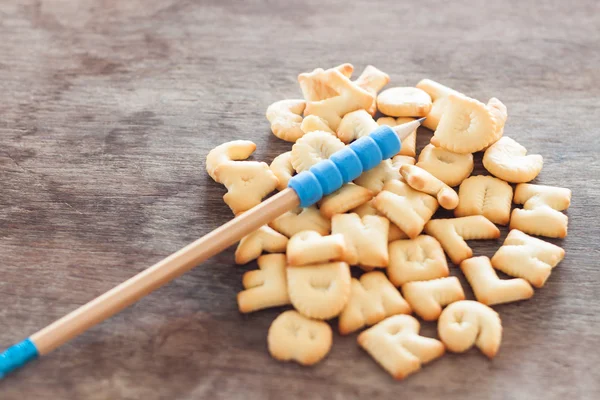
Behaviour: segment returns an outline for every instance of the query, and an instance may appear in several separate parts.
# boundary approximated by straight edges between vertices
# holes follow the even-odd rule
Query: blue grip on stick
[[[2,353],[0,353],[0,379],[4,378],[7,374],[16,369],[21,367],[30,361],[37,358],[39,354],[35,345],[29,338],[17,344],[10,347]]]
[[[294,190],[299,198],[301,207],[308,207],[314,204],[323,197],[341,188],[343,184],[358,178],[363,172],[371,169],[378,165],[382,160],[390,158],[398,153],[401,147],[401,141],[393,130],[387,126],[380,126],[368,136],[362,137],[343,149],[335,153],[327,160],[322,161],[312,167],[308,171],[304,171],[290,179],[288,186]]]

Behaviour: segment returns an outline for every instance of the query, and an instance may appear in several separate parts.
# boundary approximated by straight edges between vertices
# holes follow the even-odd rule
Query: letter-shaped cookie
[[[301,138],[292,146],[291,155],[291,162],[295,170],[299,173],[308,169],[321,161],[327,159],[336,152],[346,147],[338,138],[325,131],[313,131],[306,134]]]
[[[271,124],[271,130],[276,137],[289,142],[294,142],[305,134],[300,127],[302,121],[302,117],[306,104],[305,100],[297,99],[290,99],[288,100],[283,100],[273,103],[267,108],[266,117]]]
[[[294,169],[291,163],[291,151],[288,151],[277,156],[271,163],[270,168],[273,173],[277,177],[278,181],[277,189],[281,191],[287,187],[289,181],[295,173]]]
[[[290,299],[288,295],[286,273],[286,260],[284,254],[270,254],[259,257],[258,262],[259,269],[246,272],[243,277],[243,286],[246,290],[238,293],[237,300],[240,313],[247,313],[271,307],[281,306],[290,304]]]
[[[356,214],[352,213],[350,214],[338,214],[333,216],[332,221],[332,232],[335,234],[343,234],[346,245],[346,261],[352,265],[359,265],[365,267],[385,267],[388,263],[388,239],[389,221],[383,217],[372,215],[365,215],[362,219]]]
[[[450,210],[455,209],[459,203],[459,199],[458,195],[453,189],[437,178],[425,170],[413,165],[403,165],[400,170],[402,176],[408,185],[416,190],[436,197],[440,205],[444,208]]]
[[[444,345],[436,339],[419,336],[420,325],[417,319],[409,315],[396,315],[386,319],[361,333],[357,340],[360,346],[368,352],[375,360],[381,366],[396,379],[400,380],[420,369],[422,364],[426,364],[442,356],[445,352]]]
[[[450,88],[429,79],[423,79],[415,86],[430,95],[432,102],[433,100],[432,107],[427,115],[427,119],[421,124],[432,131],[436,130],[441,117],[446,109],[448,103],[447,98],[449,94],[458,92]],[[451,186],[455,186],[450,184],[445,182]]]
[[[304,118],[301,124],[301,128],[304,133],[308,133],[314,131],[324,131],[333,135],[336,136],[335,132],[332,131],[326,121],[319,117],[314,115],[311,115]]]
[[[502,328],[500,317],[494,310],[487,306],[475,301],[463,300],[451,304],[442,311],[438,323],[438,334],[441,340],[448,350],[452,352],[461,353],[466,351],[474,345],[478,347],[485,355],[491,359],[496,355],[501,344]]]
[[[396,286],[400,286],[407,282],[429,280],[448,276],[449,272],[445,255],[439,242],[431,236],[421,235],[414,239],[406,240],[399,240],[389,243],[389,254],[390,258],[389,265],[387,270],[390,281]]]
[[[392,315],[399,314],[410,314],[411,310],[409,305],[402,297],[399,291],[393,286],[382,272],[376,271],[366,273],[361,276],[360,280],[353,278],[351,285],[351,293],[349,301],[339,316],[339,328],[340,334],[345,335],[353,332],[367,325],[372,325]]]
[[[493,175],[505,181],[513,183],[522,183],[531,181],[541,172],[543,165],[543,157],[540,155],[527,155],[527,149],[509,137],[504,136],[486,150],[483,159],[483,165]]]
[[[400,230],[396,225],[392,223],[372,206],[372,200],[352,210],[352,213],[356,213],[360,217],[362,218],[367,215],[372,215],[379,216],[386,219],[389,223],[388,238],[388,242],[390,242],[401,239],[407,239],[408,237],[405,233]]]
[[[384,190],[377,195],[373,201],[373,206],[411,238],[417,237],[422,231],[424,226],[430,219],[437,209],[438,205],[437,200],[433,197],[424,193],[416,191],[403,182],[397,181],[388,181],[384,186]]]
[[[379,165],[372,169],[362,173],[354,182],[354,183],[371,191],[375,195],[379,193],[383,189],[384,185],[387,181],[400,179],[400,174],[399,169],[394,167],[392,160],[387,159],[382,161]]]
[[[301,73],[298,77],[298,81],[304,97],[308,101],[319,101],[338,95],[337,91],[332,86],[328,80],[329,76],[323,68],[317,68],[309,73]],[[352,64],[346,63],[330,69],[326,71],[336,70],[344,76],[350,78],[352,74],[353,70]]]
[[[473,215],[482,215],[494,223],[501,225],[507,225],[510,218],[513,191],[511,186],[507,183],[499,179],[489,176],[478,175],[469,177],[462,182],[459,189],[459,204],[454,211],[455,217],[461,217]]]
[[[279,252],[285,252],[288,242],[288,238],[270,227],[265,225],[241,239],[235,253],[235,260],[236,264],[245,264],[259,257],[264,251],[272,253]]]
[[[323,72],[324,79],[338,95],[319,101],[308,101],[305,110],[305,116],[312,115],[316,115],[326,120],[329,126],[332,130],[337,131],[339,125],[342,117],[350,112],[361,109],[368,109],[372,104],[374,96],[351,81],[337,70],[328,70]]]
[[[465,296],[464,292],[458,278],[454,276],[425,281],[419,281],[409,282],[402,285],[402,293],[414,312],[425,321],[433,321],[438,319],[442,311],[442,307],[457,301],[464,300]]]
[[[473,155],[469,153],[467,154],[460,154],[449,151],[445,149],[429,144],[420,152],[417,166],[427,171],[446,184],[451,187],[457,186],[470,175],[474,167]]]
[[[558,238],[563,238],[567,236],[568,217],[559,211],[565,210],[569,207],[571,198],[571,191],[565,188],[521,183],[516,186],[514,197],[514,204],[523,204],[523,209],[514,209],[511,216],[510,229],[517,229],[529,234],[543,236]]]
[[[377,111],[376,100],[376,94],[389,82],[390,78],[387,74],[376,68],[374,66],[368,65],[354,83],[368,92],[372,94],[374,98],[371,105],[367,110],[373,117]]]
[[[293,309],[282,313],[274,320],[269,329],[267,339],[269,352],[273,358],[282,361],[288,361],[292,360],[306,366],[315,364],[322,360],[330,351],[332,343],[332,329],[326,322],[313,320],[305,317]]]
[[[329,319],[337,316],[344,308],[349,298],[351,289],[351,278],[349,265],[343,262],[332,263],[293,267],[287,267],[287,274],[288,292],[292,305],[302,314],[310,318],[319,319]]]
[[[351,183],[343,185],[340,189],[324,197],[319,204],[320,211],[323,216],[330,219],[336,214],[340,214],[362,205],[373,198],[373,192],[361,186]]]
[[[484,217],[479,215],[450,219],[438,219],[429,221],[425,227],[425,232],[438,240],[454,264],[458,265],[465,259],[472,257],[473,253],[471,249],[464,240],[496,239],[500,236],[500,231],[494,224]]]
[[[506,107],[498,99],[492,98],[486,105],[478,101],[459,94],[449,94],[448,103],[435,132],[431,140],[432,144],[457,153],[472,153],[482,150],[498,140],[502,136],[504,124],[507,118]]]
[[[363,136],[367,136],[379,126],[368,112],[364,109],[360,109],[346,114],[342,119],[337,130],[337,137],[343,142],[347,144]]]
[[[345,255],[346,246],[344,236],[340,234],[335,234],[327,236],[323,236],[317,232],[313,231],[302,231],[291,237],[287,246],[287,261],[290,266],[296,266],[310,264],[314,264],[342,260]]]
[[[461,270],[467,279],[474,292],[476,299],[480,302],[487,305],[492,305],[511,302],[528,299],[532,297],[534,292],[530,284],[525,280],[520,278],[516,278],[504,280],[500,279],[493,268],[488,257],[481,256],[468,259],[463,261],[460,265]]]
[[[514,229],[510,231],[503,244],[492,258],[491,262],[493,267],[511,276],[517,277],[525,279],[537,288],[541,288],[549,277],[553,268],[564,258],[565,252],[563,249],[555,245],[530,236],[518,230]]]
[[[217,167],[214,173],[217,178],[229,191],[223,196],[224,201],[236,215],[249,209],[259,204],[266,195],[275,190],[278,184],[278,180],[273,173],[267,164],[263,162],[247,161],[236,161],[228,163],[221,164]]]
[[[416,148],[417,128],[412,133],[405,138],[401,143],[401,149],[398,155],[403,155],[411,157],[416,157]],[[384,125],[388,126],[393,127],[406,123],[411,122],[415,120],[414,118],[406,117],[393,118],[391,117],[382,117],[377,120],[377,123],[379,126]]]
[[[206,169],[211,178],[217,182],[221,183],[215,174],[217,167],[222,164],[227,164],[237,160],[246,160],[255,151],[256,146],[253,142],[245,140],[236,140],[234,141],[226,142],[212,149],[208,154],[206,158]]]
[[[432,106],[431,97],[424,91],[418,88],[412,87],[394,87],[385,90],[377,96],[377,108],[384,114],[396,117],[421,117],[425,116],[429,113]]]
[[[307,230],[315,231],[322,235],[327,235],[331,230],[331,221],[328,219],[323,217],[317,208],[313,206],[306,208],[299,208],[293,211],[287,212],[278,217],[268,224],[270,227],[281,233],[289,238],[299,232]]]

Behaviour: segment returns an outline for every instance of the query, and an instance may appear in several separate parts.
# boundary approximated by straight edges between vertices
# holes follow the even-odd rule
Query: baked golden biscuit
[[[472,250],[465,241],[466,240],[497,239],[500,235],[500,231],[495,225],[483,216],[478,215],[451,219],[438,219],[429,221],[425,227],[425,232],[438,240],[449,257],[454,264],[458,265],[464,260],[470,258],[473,254]]]
[[[417,156],[416,155],[416,148],[417,128],[412,133],[405,138],[401,143],[401,149],[398,155],[413,157]],[[415,118],[403,117],[396,118],[388,117],[382,117],[377,120],[377,123],[379,126],[384,125],[388,126],[393,127],[407,123],[415,120]]]
[[[373,268],[378,267],[384,267],[388,265],[388,241],[389,221],[383,217],[372,215],[366,215],[362,218],[352,212],[351,214],[338,214],[333,216],[332,221],[332,230],[333,234],[340,234],[344,236],[346,248],[345,260],[351,265],[356,265]]]
[[[558,211],[564,211],[570,206],[571,196],[571,190],[564,188],[551,186],[530,184],[523,183],[516,186],[514,198],[515,204],[522,204],[527,211],[539,207],[547,206]]]
[[[399,240],[389,243],[389,254],[390,260],[387,270],[390,281],[396,286],[400,286],[407,282],[414,281],[424,281],[448,276],[449,272],[445,255],[441,246],[437,240],[430,236],[424,235],[420,235],[414,239],[406,240]]]
[[[355,213],[362,218],[366,215],[374,215],[379,216],[387,220],[387,218],[382,215],[372,206],[373,199],[356,208],[350,212]],[[388,238],[388,242],[400,239],[407,239],[408,237],[405,233],[400,230],[396,225],[388,221],[389,223]]]
[[[318,101],[327,99],[336,96],[337,92],[329,81],[330,76],[325,72],[327,71],[336,70],[345,77],[350,78],[353,71],[353,65],[346,63],[333,68],[326,70],[319,68],[314,69],[312,72],[299,74],[298,81],[304,97],[305,101]]]
[[[355,178],[354,183],[371,191],[375,195],[379,193],[383,189],[385,182],[392,180],[396,180],[400,178],[400,173],[398,168],[394,167],[392,160],[388,159],[382,161],[379,165],[372,169],[362,173],[363,174],[356,179]]]
[[[287,151],[274,158],[270,165],[270,168],[278,180],[277,189],[281,191],[287,187],[289,181],[295,173],[295,171],[291,162],[291,151]]]
[[[529,234],[543,236],[558,238],[563,238],[567,236],[568,221],[568,217],[559,211],[565,210],[569,207],[571,198],[571,191],[565,188],[521,183],[516,186],[513,202],[516,204],[523,204],[523,209],[514,209],[511,216],[510,229],[517,229]]]
[[[400,170],[400,172],[405,182],[415,190],[428,194],[437,198],[439,205],[446,209],[451,210],[455,209],[459,203],[459,199],[458,195],[453,189],[437,178],[425,170],[413,165],[403,165]]]
[[[323,72],[324,78],[328,81],[331,88],[338,93],[334,96],[320,101],[308,101],[305,110],[305,116],[312,115],[316,115],[326,120],[330,128],[336,132],[343,116],[350,112],[361,109],[368,109],[372,104],[374,97],[373,95],[355,84],[337,70],[328,70]]]
[[[272,357],[280,361],[295,361],[302,365],[313,365],[319,362],[327,355],[331,348],[332,344],[332,329],[326,322],[314,320],[305,317],[296,311],[292,310],[288,310],[279,315],[270,326],[267,339],[269,352]]]
[[[346,335],[364,327],[372,325],[390,316],[398,314],[410,314],[411,309],[407,302],[403,299],[399,291],[391,284],[383,273],[378,271],[374,271],[366,273],[361,276],[360,280],[353,278],[351,285],[351,294],[348,302],[339,317],[339,331],[341,335]]]
[[[412,87],[395,87],[384,90],[377,97],[377,108],[384,114],[396,117],[424,117],[430,112],[432,104],[431,97],[424,91],[418,88]]]
[[[364,331],[358,336],[357,343],[374,358],[376,362],[396,379],[400,380],[420,369],[422,365],[442,356],[445,352],[444,345],[436,339],[419,336],[420,324],[416,319],[409,315],[394,315]]]
[[[223,197],[224,201],[236,215],[249,209],[260,203],[265,196],[274,190],[278,184],[278,180],[266,163],[253,161],[236,161],[244,156],[248,157],[256,146],[252,142],[242,141],[235,141],[222,144],[209,152],[207,159],[207,170],[211,176],[226,187],[228,191]]]
[[[465,294],[459,281],[455,276],[423,281],[418,281],[408,282],[402,285],[402,292],[414,312],[425,321],[433,321],[438,319],[444,306],[465,299]]]
[[[522,183],[531,181],[541,172],[543,165],[543,157],[540,155],[527,155],[527,149],[509,137],[504,136],[486,150],[483,159],[483,165],[491,174],[505,181],[513,183]]]
[[[367,110],[373,117],[377,111],[376,100],[377,93],[389,82],[390,78],[387,74],[376,68],[374,66],[368,65],[354,83],[368,92],[373,95],[374,98],[371,105]]]
[[[222,164],[228,164],[234,161],[245,160],[256,150],[256,144],[250,141],[244,140],[236,140],[234,141],[226,142],[212,149],[208,154],[206,160],[206,169],[209,176],[218,183],[221,183],[215,174],[217,167]]]
[[[335,136],[336,134],[329,127],[326,121],[319,117],[314,115],[309,115],[303,119],[300,128],[305,134],[314,131],[324,131],[331,134]]]
[[[287,245],[287,261],[289,266],[297,266],[309,264],[325,263],[331,261],[339,261],[344,259],[346,249],[346,245],[343,235],[339,234],[324,236],[314,231],[302,231],[291,237]]]
[[[368,112],[364,109],[360,109],[346,114],[342,119],[337,130],[337,137],[343,142],[347,144],[363,136],[367,136],[379,126]]]
[[[544,285],[551,273],[552,269],[558,265],[564,257],[565,251],[561,248],[555,245],[530,236],[518,230],[514,229],[509,232],[504,242],[492,258],[491,262],[493,267],[511,276],[517,277],[525,279],[535,287],[540,288]]]
[[[415,238],[420,234],[424,226],[430,219],[437,209],[438,205],[437,200],[433,197],[421,192],[416,191],[403,182],[397,181],[388,181],[384,186],[384,190],[377,195],[373,201],[373,207],[395,224],[410,238]]]
[[[399,169],[403,165],[415,165],[415,158],[413,157],[402,155],[397,155],[393,157],[392,158],[392,164],[394,169]],[[398,179],[402,180],[401,178]]]
[[[455,217],[460,217],[474,215],[482,215],[494,223],[501,225],[507,225],[510,219],[513,191],[511,186],[507,183],[499,179],[489,176],[478,175],[467,178],[460,184],[459,193],[459,203],[454,211]]]
[[[323,160],[327,159],[336,152],[346,147],[338,138],[324,131],[313,131],[306,134],[301,138],[292,146],[291,155],[291,162],[296,172],[299,173],[306,170]]]
[[[245,264],[256,259],[264,252],[276,253],[277,252],[285,252],[288,242],[288,238],[270,227],[265,225],[241,239],[235,253],[235,260],[236,264]]]
[[[463,95],[451,94],[447,97],[447,105],[431,140],[435,146],[442,147],[452,152],[464,154],[480,151],[499,140],[503,133],[504,124],[507,118],[506,107],[498,100],[494,98],[490,99],[487,105]]]
[[[238,305],[240,313],[248,313],[267,308],[281,306],[290,304],[287,288],[286,271],[286,260],[284,254],[271,254],[258,257],[258,263],[259,269],[246,272],[243,276],[243,286],[245,290],[237,294]]]
[[[530,284],[525,280],[520,278],[516,278],[504,280],[499,279],[488,257],[476,257],[465,260],[459,265],[461,269],[468,281],[474,292],[476,299],[480,302],[487,305],[492,305],[505,303],[528,299],[532,297],[534,292]]]
[[[421,124],[430,130],[435,131],[438,125],[439,121],[445,110],[447,105],[447,96],[452,93],[458,93],[457,91],[429,79],[423,79],[415,86],[428,94],[429,94],[432,101],[432,106],[428,114],[426,115],[427,119]]]
[[[473,154],[462,154],[454,153],[445,149],[429,144],[421,151],[416,166],[417,166],[427,171],[446,184],[451,187],[457,186],[472,173],[474,167]]]
[[[330,219],[336,214],[340,214],[362,205],[373,198],[373,192],[365,188],[351,183],[349,183],[342,186],[342,188],[324,197],[320,202],[320,211],[323,216]]]
[[[293,211],[287,212],[278,217],[268,224],[270,227],[281,233],[289,238],[299,232],[307,230],[315,231],[322,235],[327,235],[331,230],[331,221],[328,219],[323,217],[315,206],[312,206],[307,208],[299,208]]]
[[[342,311],[349,299],[351,288],[351,277],[349,265],[344,262],[329,263],[295,267],[287,266],[287,283],[290,300],[295,309],[305,316],[311,318],[324,320],[336,317]]]
[[[470,348],[475,345],[490,359],[496,355],[500,347],[502,334],[502,327],[500,317],[494,310],[487,306],[476,301],[462,300],[451,304],[442,311],[438,323],[438,334],[441,340],[448,350],[452,352],[461,353],[466,351]]]
[[[305,134],[300,128],[303,117],[302,117],[306,104],[305,100],[297,99],[290,99],[288,100],[283,100],[273,103],[267,108],[266,117],[271,124],[271,130],[276,137],[289,142],[294,142]]]

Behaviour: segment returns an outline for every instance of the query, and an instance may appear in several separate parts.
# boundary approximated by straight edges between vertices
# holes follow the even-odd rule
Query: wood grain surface
[[[600,3],[594,0],[533,2],[525,1],[300,1],[47,0],[43,1],[2,0],[0,6],[0,348],[20,340],[230,219],[230,212],[220,197],[226,192],[204,173],[204,157],[212,147],[227,140],[247,138],[259,145],[254,159],[268,161],[291,146],[272,136],[263,112],[272,101],[301,96],[295,76],[300,72],[350,61],[358,73],[369,63],[391,74],[393,85],[413,85],[426,76],[481,100],[498,96],[509,108],[505,133],[545,159],[544,169],[535,182],[569,187],[573,192],[568,238],[552,241],[566,248],[566,258],[531,300],[496,307],[505,326],[501,351],[492,362],[473,349],[464,355],[447,355],[402,382],[395,382],[356,345],[356,335],[334,338],[334,346],[326,360],[312,369],[273,361],[266,351],[266,331],[280,308],[240,316],[235,301],[243,272],[256,266],[235,266],[230,249],[53,353],[0,382],[0,399],[293,399],[409,398],[446,399],[600,399],[600,294],[599,144],[600,108]],[[493,255],[501,240],[472,243],[477,255]],[[431,131],[419,130],[418,149],[428,142]],[[435,336],[435,323],[423,325],[424,335]],[[476,172],[483,172],[479,155]]]

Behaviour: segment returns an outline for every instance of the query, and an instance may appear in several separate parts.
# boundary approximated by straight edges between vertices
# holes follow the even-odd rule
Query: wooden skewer
[[[346,152],[332,163],[333,157],[313,172],[303,172],[290,180],[290,187],[284,190],[145,270],[34,334],[29,338],[0,353],[0,377],[40,355],[45,355],[99,323],[114,315],[143,297],[242,239],[242,238],[286,212],[294,209],[300,205],[307,206],[319,200],[327,187],[328,193],[340,187],[343,183],[353,179],[364,169],[374,168],[383,158],[388,158],[397,153],[400,148],[400,141],[412,133],[420,124],[423,119],[394,127],[380,127],[367,138],[359,139],[339,153]],[[359,172],[352,178],[347,177],[348,171]],[[340,168],[345,171],[346,179],[342,179]]]
[[[288,188],[284,190],[183,248],[93,300],[39,331],[29,338],[35,343],[40,355],[45,355],[70,340],[97,324],[114,315],[143,297],[242,239],[242,238],[286,212],[298,207],[299,199],[296,193]]]

